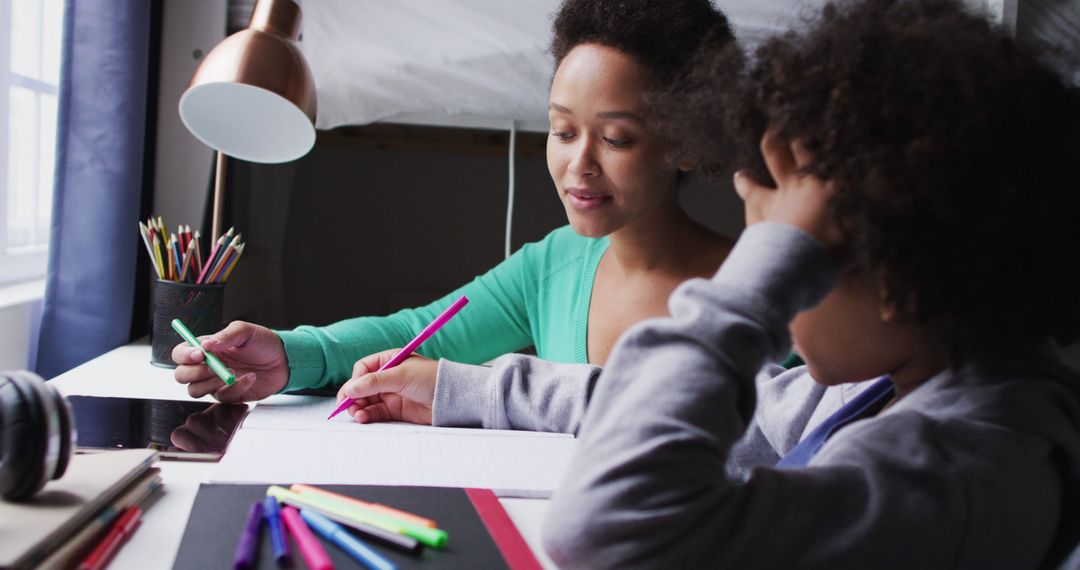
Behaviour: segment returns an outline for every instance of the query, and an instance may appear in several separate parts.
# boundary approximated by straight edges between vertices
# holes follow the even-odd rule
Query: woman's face
[[[566,55],[555,73],[549,100],[550,133],[547,145],[547,159],[549,170],[572,227],[581,236],[596,237],[608,235],[656,211],[675,191],[677,169],[667,166],[664,157],[666,148],[662,139],[645,124],[645,110],[642,96],[649,82],[643,68],[630,56],[614,48],[596,44],[582,44],[574,48]]]

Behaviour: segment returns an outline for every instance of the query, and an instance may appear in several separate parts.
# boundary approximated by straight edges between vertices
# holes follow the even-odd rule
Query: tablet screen
[[[207,402],[83,396],[68,396],[74,414],[77,437],[77,450],[148,448],[158,450],[163,458],[215,460],[220,458],[233,434],[248,410],[246,404],[224,404]]]

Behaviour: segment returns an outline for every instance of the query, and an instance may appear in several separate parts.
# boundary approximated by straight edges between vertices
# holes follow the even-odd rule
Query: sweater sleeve
[[[444,360],[440,361],[433,405],[433,426],[476,427],[569,433],[577,433],[600,373],[600,367],[587,364],[560,364],[524,355],[510,354],[496,359],[491,366],[465,365]]]
[[[478,363],[533,345],[533,337],[530,325],[530,309],[534,304],[539,271],[544,260],[550,257],[551,235],[543,241],[525,246],[509,258],[484,274],[442,298],[422,307],[402,310],[389,316],[352,318],[321,327],[301,326],[291,331],[278,331],[288,357],[290,376],[286,390],[334,387],[350,379],[354,363],[363,357],[382,350],[403,347],[461,295],[469,297],[469,304],[418,349],[417,353],[429,358],[446,358],[468,363]]]

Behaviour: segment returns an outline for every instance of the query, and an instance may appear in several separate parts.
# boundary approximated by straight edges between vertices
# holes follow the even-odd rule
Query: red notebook
[[[394,562],[400,569],[475,568],[507,568],[513,570],[536,570],[542,567],[495,495],[488,489],[343,485],[319,485],[324,489],[370,502],[379,503],[434,520],[449,536],[444,549],[425,548],[418,554],[404,552],[361,534],[356,535]],[[177,570],[229,567],[251,503],[265,496],[267,485],[202,484],[195,500],[174,566]],[[255,568],[279,569],[272,556],[269,536],[263,528]],[[357,568],[357,562],[328,542],[322,543],[337,568]],[[292,542],[293,567],[303,567],[303,561]]]

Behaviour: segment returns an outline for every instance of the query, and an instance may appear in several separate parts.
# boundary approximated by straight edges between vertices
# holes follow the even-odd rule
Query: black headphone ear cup
[[[50,385],[47,385],[51,392],[55,402],[55,408],[58,412],[60,427],[60,444],[58,460],[52,479],[58,479],[65,473],[77,444],[77,437],[73,413],[69,403],[60,392]]]
[[[56,390],[38,375],[28,371],[16,371],[14,375],[22,380],[37,396],[37,404],[41,412],[42,422],[35,431],[42,436],[43,454],[42,481],[38,489],[50,480],[56,478],[60,461],[61,441],[62,437],[61,422],[61,411],[58,405],[62,408],[63,402]]]
[[[5,376],[6,383],[0,389],[5,393],[2,397],[4,409],[3,436],[4,440],[3,459],[0,469],[0,492],[6,500],[27,499],[43,487],[46,479],[45,473],[46,436],[41,428],[45,423],[44,413],[38,397],[38,391],[18,374]]]

